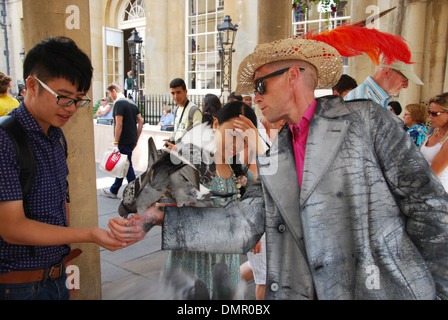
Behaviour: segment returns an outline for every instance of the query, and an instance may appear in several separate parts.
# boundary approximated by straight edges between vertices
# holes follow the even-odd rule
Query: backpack
[[[28,207],[28,195],[34,182],[37,168],[35,155],[23,129],[15,118],[7,115],[7,116],[0,117],[0,127],[8,134],[15,146],[16,154],[19,170],[19,180],[22,188],[24,212],[26,217],[30,219],[32,218],[32,214]],[[29,246],[29,250],[30,256],[35,256],[35,249],[33,246]],[[68,183],[67,181],[66,201],[70,202],[68,190]],[[65,152],[67,158],[67,151],[61,138],[60,142]]]
[[[192,127],[193,123],[193,117],[196,110],[200,110],[198,106],[194,105],[190,108],[189,112],[189,116],[188,114],[190,125],[186,130],[188,130]],[[177,112],[179,108],[177,105],[173,113],[175,118],[176,118]],[[188,100],[185,109],[188,106],[189,102]],[[181,121],[183,117],[183,114],[180,120]]]
[[[23,206],[26,217],[30,219],[32,215],[28,207],[28,195],[35,179],[36,171],[36,161],[34,153],[23,129],[15,118],[7,115],[7,116],[0,117],[0,127],[9,135],[15,146],[17,160],[19,168],[19,178],[22,189],[23,199]],[[35,256],[35,249],[33,246],[29,246],[29,252],[30,256]]]
[[[22,188],[24,206],[28,199],[28,194],[30,191],[34,181],[36,173],[36,161],[34,153],[23,129],[15,118],[11,116],[0,117],[0,126],[9,136],[15,145],[16,153],[19,169],[19,178]],[[25,210],[25,215],[29,217],[27,210]]]

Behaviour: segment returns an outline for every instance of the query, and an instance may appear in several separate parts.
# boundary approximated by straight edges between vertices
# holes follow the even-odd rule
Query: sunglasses
[[[429,116],[437,117],[443,114],[443,113],[447,113],[446,111],[444,112],[438,112],[428,111]]]
[[[289,66],[288,68],[282,69],[269,74],[260,78],[255,81],[255,89],[254,94],[260,93],[258,94],[263,95],[266,91],[266,86],[264,82],[262,81],[279,75],[281,75],[286,72],[291,68]],[[305,69],[301,68],[299,68],[302,73],[303,71],[304,73]]]

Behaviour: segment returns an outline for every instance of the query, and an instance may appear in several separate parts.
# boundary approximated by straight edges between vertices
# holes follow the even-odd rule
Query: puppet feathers
[[[406,41],[402,37],[372,29],[351,24],[344,24],[332,30],[328,30],[314,35],[310,33],[306,34],[304,38],[323,42],[328,44],[335,48],[343,57],[353,57],[364,53],[368,55],[373,62],[377,65],[381,62],[386,64],[390,64],[396,61],[402,61],[409,64],[411,59],[411,53]]]

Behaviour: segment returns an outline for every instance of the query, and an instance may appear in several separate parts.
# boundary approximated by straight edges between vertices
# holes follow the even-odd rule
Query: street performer
[[[235,201],[222,208],[169,207],[163,212],[156,207],[149,207],[140,218],[142,222],[163,225],[162,248],[214,252],[248,252],[266,232],[267,264],[266,299],[448,299],[448,195],[424,158],[403,130],[399,122],[388,110],[369,100],[344,101],[339,95],[315,99],[314,92],[316,88],[330,88],[338,82],[343,68],[340,52],[324,42],[308,39],[288,38],[259,46],[239,66],[237,94],[247,92],[255,86],[255,102],[259,105],[265,118],[272,123],[283,119],[287,121],[272,148],[263,155],[258,155],[259,178],[253,188],[249,188],[241,201]],[[123,240],[133,231],[133,240],[144,237],[140,222],[129,226],[128,221],[116,218],[110,221],[110,227],[115,236]],[[234,123],[242,128],[247,119],[241,118]]]

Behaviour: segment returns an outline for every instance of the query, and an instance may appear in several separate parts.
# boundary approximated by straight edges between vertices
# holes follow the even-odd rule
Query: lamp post
[[[130,58],[132,67],[132,90],[133,94],[135,94],[134,98],[136,103],[138,104],[140,93],[139,94],[140,84],[140,80],[139,82],[140,77],[139,72],[140,74],[140,65],[141,49],[143,41],[136,30],[134,29],[131,34],[131,37],[127,41],[130,54]]]
[[[233,48],[234,43],[237,31],[237,25],[233,25],[231,22],[231,18],[227,15],[224,19],[223,23],[217,27],[219,37],[219,41],[221,46],[219,52],[221,60],[221,97],[224,91],[231,92],[231,84],[232,62],[232,53],[236,51]]]

